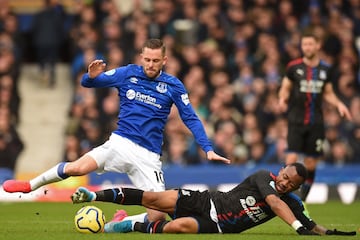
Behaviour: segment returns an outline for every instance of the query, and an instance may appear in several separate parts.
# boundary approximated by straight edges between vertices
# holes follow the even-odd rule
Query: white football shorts
[[[93,149],[86,154],[94,158],[98,166],[97,173],[113,172],[126,173],[134,186],[139,189],[146,191],[154,191],[156,192],[165,190],[164,178],[162,170],[162,163],[160,160],[160,155],[156,153],[152,152],[128,139],[113,133],[112,133],[108,140],[103,144]]]

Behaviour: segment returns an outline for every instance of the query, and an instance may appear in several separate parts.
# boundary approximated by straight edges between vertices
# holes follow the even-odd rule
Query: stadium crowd
[[[141,0],[127,1],[105,0],[75,1],[71,14],[63,11],[68,22],[60,51],[70,57],[64,60],[71,64],[71,80],[74,86],[74,94],[65,135],[64,161],[73,161],[106,139],[116,124],[118,105],[117,92],[110,89],[88,89],[80,86],[80,79],[91,61],[98,58],[105,60],[109,69],[130,63],[139,63],[138,55],[143,42],[149,38],[161,38],[166,44],[169,58],[165,70],[183,81],[189,93],[190,100],[204,124],[217,152],[232,160],[232,164],[283,163],[286,146],[287,124],[285,116],[278,108],[278,91],[285,67],[290,60],[301,57],[299,46],[301,33],[306,30],[312,30],[323,42],[321,57],[333,66],[333,84],[337,95],[349,107],[353,117],[353,122],[343,120],[334,107],[324,104],[326,128],[325,156],[322,162],[341,166],[348,163],[360,163],[360,78],[359,65],[360,43],[360,0],[331,0],[327,1],[313,0],[300,1],[290,0],[225,0]],[[5,6],[1,6],[0,17],[0,121],[6,114],[14,131],[19,120],[18,108],[21,96],[17,93],[17,82],[24,44],[21,40],[16,14]],[[192,165],[197,164],[217,164],[205,162],[203,154],[173,108],[166,127],[163,155],[164,164]],[[61,8],[61,1],[51,0],[57,9]],[[0,138],[0,155],[4,149]],[[7,91],[9,84],[12,90]]]
[[[14,170],[19,154],[23,151],[24,145],[18,133],[17,129],[20,119],[19,110],[21,97],[18,91],[18,83],[20,71],[21,53],[19,48],[22,44],[18,29],[18,23],[16,14],[10,11],[7,7],[3,7],[1,1],[0,12],[0,183],[7,179],[13,178]]]

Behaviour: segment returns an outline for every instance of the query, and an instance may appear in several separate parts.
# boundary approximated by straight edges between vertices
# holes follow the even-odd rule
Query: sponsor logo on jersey
[[[254,206],[256,203],[256,201],[254,197],[252,196],[247,196],[245,200],[245,201],[248,207],[249,206]]]
[[[187,93],[181,95],[182,102],[186,105],[188,105],[190,103],[189,98]]]
[[[167,92],[167,84],[162,82],[159,82],[157,86],[156,85],[156,90],[161,93],[163,93]]]
[[[129,100],[133,100],[134,99],[136,94],[134,90],[130,89],[126,92],[126,96]]]
[[[148,104],[156,107],[160,109],[163,107],[160,104],[156,103],[157,99],[149,95],[141,93],[142,92],[135,92],[135,90],[131,89],[129,89],[126,93],[126,97],[130,100],[134,100]]]
[[[243,210],[249,218],[250,219],[255,223],[258,222],[267,217],[267,215],[260,206],[264,204],[256,204],[256,201],[254,197],[250,196],[249,196],[245,199],[240,199],[240,203],[243,209]],[[248,204],[250,203],[251,205]]]
[[[305,79],[304,79],[300,81],[300,92],[307,93],[321,93],[324,85],[324,82],[322,81],[311,80],[309,81]]]
[[[111,69],[111,70],[106,71],[104,74],[108,76],[110,76],[114,74],[115,74],[116,70],[115,69]]]

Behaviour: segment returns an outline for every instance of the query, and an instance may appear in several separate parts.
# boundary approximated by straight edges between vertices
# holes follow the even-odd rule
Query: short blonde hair
[[[143,44],[142,51],[143,53],[144,49],[144,48],[157,49],[161,49],[162,53],[163,57],[164,56],[166,52],[166,48],[162,40],[158,39],[149,39]]]

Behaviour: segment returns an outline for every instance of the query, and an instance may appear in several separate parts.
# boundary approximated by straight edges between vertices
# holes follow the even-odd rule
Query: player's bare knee
[[[147,217],[150,222],[161,220],[165,220],[166,218],[166,214],[162,212],[151,209],[147,209],[148,216]]]
[[[187,226],[185,226],[180,222],[173,221],[168,223],[164,226],[163,232],[172,233],[185,233],[186,227]]]
[[[96,170],[98,167],[97,162],[90,156],[86,154],[77,160],[76,161],[67,163],[65,167],[65,173],[70,176],[81,176],[89,173]]]
[[[72,163],[68,163],[65,168],[65,173],[70,176],[79,176],[84,175],[88,173],[86,169],[86,166],[79,164],[75,162],[70,162]]]

